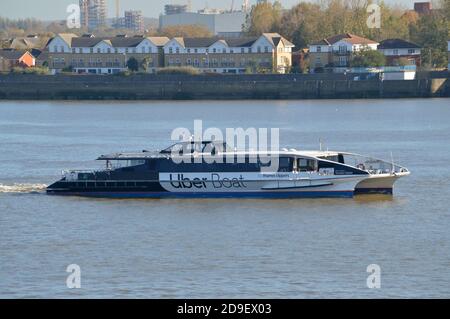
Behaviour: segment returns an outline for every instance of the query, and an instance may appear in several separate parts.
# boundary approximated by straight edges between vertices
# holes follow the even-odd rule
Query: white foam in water
[[[48,185],[42,184],[28,184],[26,183],[22,184],[16,183],[18,184],[8,185],[0,184],[0,193],[30,193],[41,192],[45,190],[47,186]]]

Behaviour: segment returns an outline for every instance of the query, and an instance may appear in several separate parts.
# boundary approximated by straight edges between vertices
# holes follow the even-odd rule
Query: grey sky
[[[48,20],[65,19],[66,15],[66,8],[68,4],[79,2],[76,0],[0,0],[0,17],[18,18],[33,17],[44,20]],[[120,0],[121,6],[121,12],[125,9],[141,9],[146,17],[158,17],[163,11],[164,4],[171,3],[186,3],[188,0]],[[205,7],[205,3],[211,8],[230,8],[233,0],[192,0],[193,8],[198,9]],[[413,7],[414,0],[386,0],[385,2],[391,4],[399,4],[411,8]],[[115,16],[115,0],[107,0],[108,6],[108,16]],[[284,7],[290,7],[299,2],[299,0],[280,0]],[[235,0],[235,6],[240,7],[242,0]],[[257,0],[250,0],[250,3],[255,3]]]

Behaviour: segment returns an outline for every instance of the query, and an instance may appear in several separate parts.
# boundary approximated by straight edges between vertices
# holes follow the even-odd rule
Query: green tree
[[[386,60],[384,54],[376,50],[367,49],[363,49],[355,53],[350,62],[351,67],[380,67],[385,65]]]
[[[127,67],[130,71],[137,72],[139,69],[139,64],[135,57],[131,57],[127,62]]]
[[[434,11],[433,13],[421,16],[415,28],[415,32],[412,36],[412,40],[422,46],[422,62],[424,66],[430,68],[443,67],[447,65],[447,42],[449,34],[448,22],[443,11]]]

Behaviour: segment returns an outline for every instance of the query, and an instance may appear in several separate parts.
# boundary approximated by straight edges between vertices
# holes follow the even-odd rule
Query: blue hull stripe
[[[267,199],[287,198],[349,198],[353,197],[354,193],[353,191],[322,191],[300,192],[268,192],[211,192],[207,193],[157,192],[78,192],[72,192],[50,193],[48,194],[53,195],[80,196],[87,197],[110,198],[269,198]]]

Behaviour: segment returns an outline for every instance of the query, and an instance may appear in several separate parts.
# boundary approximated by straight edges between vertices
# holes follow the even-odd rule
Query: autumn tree
[[[200,25],[174,25],[172,26],[168,26],[163,28],[159,30],[157,34],[160,36],[165,36],[170,38],[177,37],[209,37],[214,36],[207,27]]]
[[[280,2],[276,1],[272,3],[268,1],[263,1],[265,2],[260,2],[252,7],[251,12],[247,15],[245,25],[244,23],[243,29],[246,34],[256,36],[269,32],[275,32],[279,29],[282,15],[282,7]]]

